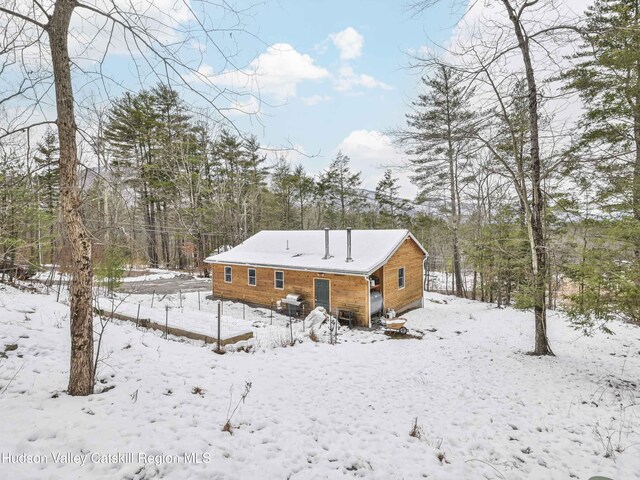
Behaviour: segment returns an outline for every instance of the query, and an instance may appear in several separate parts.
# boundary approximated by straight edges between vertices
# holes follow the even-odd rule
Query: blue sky
[[[339,149],[351,158],[353,168],[362,171],[365,187],[373,188],[382,175],[384,165],[401,165],[405,158],[394,147],[386,132],[403,125],[411,102],[421,90],[420,71],[409,69],[410,53],[468,37],[482,16],[494,19],[504,14],[498,3],[445,0],[415,17],[406,5],[412,0],[256,0],[238,0],[233,6],[242,13],[241,31],[219,30],[234,25],[235,16],[225,11],[228,0],[217,6],[214,0],[92,0],[95,4],[108,9],[117,4],[125,11],[136,10],[144,16],[135,16],[153,37],[153,47],[165,54],[181,47],[177,64],[190,86],[203,93],[204,98],[198,98],[186,88],[183,96],[196,108],[209,109],[211,98],[217,108],[227,109],[227,114],[240,130],[256,134],[263,145],[275,149],[292,145],[307,155],[301,155],[294,150],[287,152],[291,161],[302,163],[310,173],[317,173],[327,166]],[[132,40],[116,28],[113,36],[103,16],[78,8],[72,19],[70,41],[75,93],[79,104],[90,108],[119,96],[126,89],[133,91],[151,87],[166,79],[164,66],[148,46],[136,52]],[[19,98],[4,108],[6,116],[16,125],[26,125],[42,118],[55,119],[52,85],[46,79],[33,90],[43,99],[35,104],[31,97]],[[28,60],[25,65],[15,64],[0,79],[0,90],[19,85],[25,75],[31,76],[50,69],[48,58],[37,46],[27,46],[20,57]],[[218,28],[206,46],[202,35],[189,36],[189,31],[203,21]],[[551,18],[557,17],[559,5],[581,12],[588,0],[564,0],[550,6]],[[402,196],[410,198],[415,192],[405,168],[397,171],[403,186]],[[22,2],[24,13],[46,23],[44,15],[32,2]],[[37,31],[14,22],[7,24],[25,36],[35,38]],[[462,12],[450,10],[452,4],[473,3],[463,22],[459,22]],[[228,64],[215,45],[232,54],[233,65]],[[6,26],[7,17],[0,15],[0,27]],[[227,94],[227,89],[244,95]],[[91,125],[91,115],[86,115],[87,124]]]
[[[399,158],[393,155],[385,131],[403,123],[408,103],[416,94],[419,82],[418,72],[407,68],[409,64],[407,53],[432,42],[443,43],[449,38],[456,21],[447,5],[432,10],[413,18],[404,2],[387,0],[309,1],[279,0],[257,6],[245,25],[248,31],[255,32],[260,41],[240,36],[239,45],[242,59],[246,62],[256,59],[253,67],[261,71],[255,81],[261,88],[260,97],[263,101],[258,118],[239,115],[231,116],[240,127],[258,135],[263,143],[274,146],[292,144],[315,157],[309,158],[290,153],[292,159],[302,162],[309,171],[316,172],[325,167],[340,147],[351,157],[354,167],[362,170],[370,187],[383,171],[376,167],[383,163],[397,162]],[[292,71],[276,74],[286,69],[266,66],[273,56],[281,59]],[[246,111],[255,111],[249,98],[239,101]]]
[[[458,19],[447,2],[413,17],[404,0],[268,0],[264,2],[239,0],[233,7],[243,12],[242,32],[219,31],[210,39],[233,55],[234,69],[210,43],[204,49],[203,37],[185,37],[185,30],[198,27],[198,21],[210,21],[221,27],[233,25],[235,18],[213,3],[194,0],[114,0],[124,10],[144,12],[143,23],[149,24],[160,49],[185,42],[187,49],[180,51],[180,58],[199,71],[188,71],[189,84],[211,99],[224,88],[251,94],[237,97],[227,95],[215,101],[217,108],[240,107],[228,111],[229,118],[240,130],[256,134],[262,144],[275,149],[292,145],[306,156],[293,151],[287,152],[291,162],[301,162],[310,173],[317,173],[327,166],[339,149],[351,157],[353,169],[362,171],[366,187],[373,188],[383,173],[382,165],[402,163],[402,158],[393,147],[385,132],[402,124],[410,102],[417,94],[420,81],[419,71],[409,69],[409,52],[414,52],[426,45],[445,43],[451,36]],[[165,74],[164,65],[146,51],[131,54],[132,41],[116,29],[112,38],[102,16],[78,8],[71,23],[70,43],[76,99],[85,107],[117,97],[126,89],[134,91],[156,85]],[[55,118],[53,91],[48,83],[40,87],[42,100],[34,110],[29,99],[20,100],[7,111],[25,125],[39,117]],[[21,81],[25,71],[46,71],[49,67],[47,57],[36,48],[26,49],[25,54],[30,63],[1,79],[0,87]],[[41,10],[25,2],[24,13],[46,23]],[[208,108],[207,101],[187,92],[184,97],[196,107]],[[405,171],[402,177],[405,197],[411,197],[415,191]],[[35,29],[26,28],[27,35],[37,35]],[[197,14],[204,4],[207,16]],[[7,19],[0,16],[1,27]]]

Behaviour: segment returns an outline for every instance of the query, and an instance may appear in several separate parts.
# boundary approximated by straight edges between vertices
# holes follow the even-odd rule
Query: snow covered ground
[[[549,334],[556,357],[534,357],[524,354],[533,346],[532,314],[429,293],[425,308],[407,314],[409,328],[424,336],[420,339],[404,339],[367,331],[353,331],[340,337],[337,346],[306,340],[296,346],[217,355],[201,342],[164,340],[159,332],[139,330],[126,321],[107,326],[99,372],[99,393],[84,399],[64,394],[68,375],[69,325],[67,306],[55,302],[55,295],[28,294],[0,285],[0,411],[0,478],[260,479],[359,478],[384,479],[587,479],[594,474],[619,479],[640,479],[640,329],[622,324],[611,324],[616,336],[585,337],[569,328],[560,314],[550,313]],[[231,419],[231,434],[222,429],[249,381],[250,391]],[[19,454],[28,454],[44,463],[18,464]],[[184,454],[196,454],[200,463],[185,463]]]
[[[126,283],[133,282],[147,282],[157,280],[174,278],[187,275],[184,272],[153,268],[147,268],[143,269],[126,269],[123,277],[121,281]],[[44,282],[45,281],[52,281],[53,284],[61,279],[64,283],[70,280],[70,275],[56,270],[52,272],[53,267],[49,265],[46,270],[36,273],[31,279]]]
[[[208,292],[185,292],[159,295],[118,293],[113,299],[101,298],[99,305],[107,314],[113,307],[114,311],[137,317],[137,305],[141,305],[140,316],[160,324],[165,324],[165,308],[169,307],[169,325],[217,338],[217,311],[218,301],[205,299]],[[221,335],[223,339],[239,335],[252,330],[254,337],[251,341],[225,347],[228,349],[249,346],[258,350],[279,347],[301,340],[307,335],[304,322],[299,319],[294,319],[291,328],[289,324],[289,317],[266,308],[253,308],[238,302],[225,300],[222,307]],[[340,330],[345,335],[352,333],[345,327]]]
[[[189,308],[171,305],[167,302],[157,302],[154,307],[141,305],[145,302],[134,303],[116,298],[98,298],[98,304],[108,318],[111,312],[125,315],[132,319],[138,319],[149,320],[157,325],[173,327],[218,339],[218,325],[217,312],[208,305],[203,312]],[[251,322],[232,317],[228,315],[221,316],[220,327],[220,336],[222,340],[243,335],[247,333],[252,333],[253,329]]]

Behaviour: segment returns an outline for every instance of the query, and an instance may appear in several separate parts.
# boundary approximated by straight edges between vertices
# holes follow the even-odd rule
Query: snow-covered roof
[[[325,234],[324,230],[261,231],[229,251],[210,256],[204,260],[209,263],[237,264],[287,269],[356,274],[371,274],[387,261],[405,239],[412,238],[426,255],[426,251],[406,228],[394,230],[352,230],[351,243],[351,256],[353,261],[347,263],[347,230],[330,230],[329,235],[330,258],[325,260]]]

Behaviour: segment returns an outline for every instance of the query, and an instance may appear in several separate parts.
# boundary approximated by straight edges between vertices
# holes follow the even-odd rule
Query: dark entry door
[[[315,279],[315,307],[323,306],[328,312],[330,309],[330,284],[329,280],[325,279]]]

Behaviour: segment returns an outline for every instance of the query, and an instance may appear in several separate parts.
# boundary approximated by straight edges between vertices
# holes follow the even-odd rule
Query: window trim
[[[285,286],[285,278],[284,271],[282,270],[277,270],[275,271],[274,272],[274,288],[278,290],[284,290]],[[278,287],[277,284],[277,274],[280,273],[282,274],[282,287]]]
[[[225,266],[224,269],[224,273],[223,278],[225,283],[232,283],[233,281],[233,273],[232,266]],[[228,268],[229,276],[229,280],[227,280],[227,270]]]
[[[248,286],[252,286],[253,287],[257,286],[257,269],[255,268],[248,268],[247,271],[247,278]],[[254,282],[252,285],[251,280],[251,271],[253,271],[253,276]]]
[[[403,290],[406,286],[406,269],[404,266],[398,268],[398,290]],[[402,279],[402,286],[400,286],[400,279]],[[400,272],[402,272],[402,276],[400,276]]]

